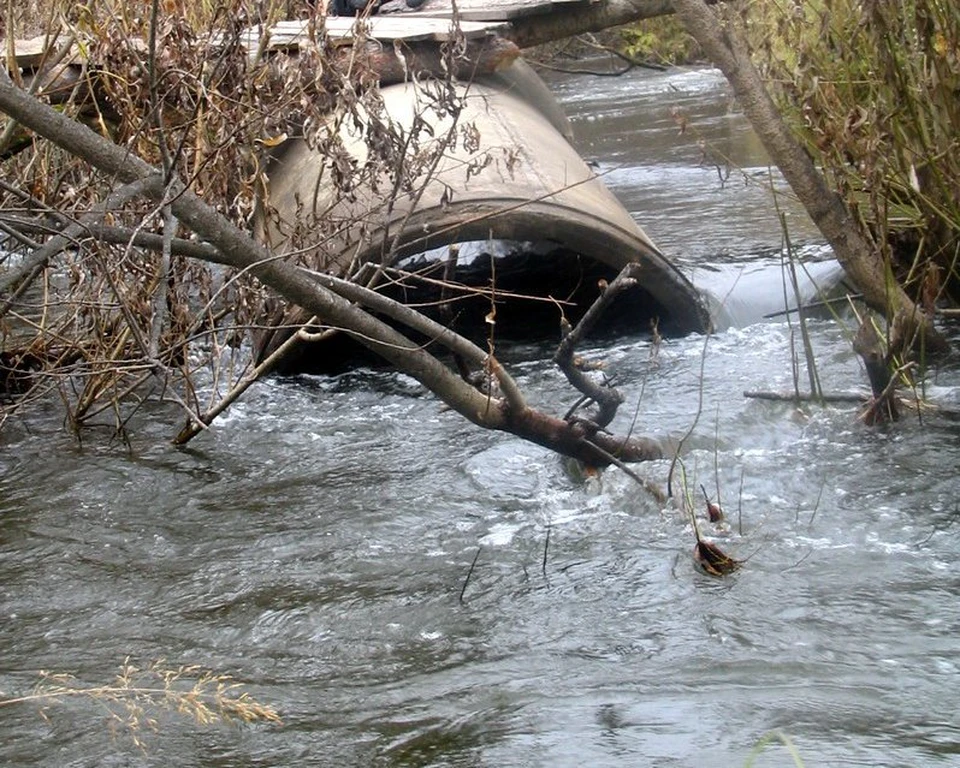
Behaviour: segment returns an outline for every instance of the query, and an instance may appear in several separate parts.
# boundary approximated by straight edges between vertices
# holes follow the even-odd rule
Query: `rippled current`
[[[78,696],[55,703],[0,706],[0,766],[427,766],[517,768],[524,766],[743,766],[771,731],[784,735],[807,766],[960,766],[960,604],[960,415],[960,376],[956,366],[930,372],[925,393],[941,407],[887,428],[864,428],[853,405],[803,406],[743,398],[744,390],[791,390],[796,330],[783,316],[763,319],[784,304],[779,262],[780,224],[765,186],[766,163],[715,72],[685,69],[672,73],[636,72],[618,79],[554,78],[583,148],[650,234],[722,306],[722,331],[653,344],[645,335],[608,340],[586,351],[605,360],[627,398],[615,425],[676,443],[701,414],[683,452],[687,487],[699,499],[700,483],[725,506],[727,528],[704,527],[727,552],[746,561],[741,571],[720,582],[693,569],[691,524],[673,508],[664,509],[617,469],[584,481],[539,447],[470,426],[405,376],[367,369],[337,376],[276,379],[263,383],[187,450],[172,448],[166,413],[141,414],[129,449],[93,434],[81,445],[41,419],[7,428],[0,458],[0,690],[7,697],[31,692],[41,670],[70,673],[87,684],[110,682],[122,663],[195,664],[234,676],[255,698],[278,707],[283,725],[208,726],[147,706],[157,731],[141,723],[142,750],[98,702]],[[823,316],[810,325],[821,378],[827,391],[860,391],[866,380],[850,347],[850,319]],[[574,398],[541,345],[518,345],[503,352],[533,401],[562,414]],[[815,277],[834,273],[808,222],[785,200],[793,239],[807,248]],[[794,765],[778,740],[754,759],[755,766]],[[652,482],[665,483],[666,461],[639,468]],[[676,110],[689,121],[681,135]]]

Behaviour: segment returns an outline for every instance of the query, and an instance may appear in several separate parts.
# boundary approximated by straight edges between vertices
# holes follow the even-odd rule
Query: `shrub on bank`
[[[883,250],[899,279],[927,310],[960,301],[960,153],[958,149],[960,117],[960,19],[952,5],[930,0],[908,0],[902,3],[862,3],[851,0],[822,0],[800,4],[751,3],[748,16],[756,57],[762,65],[784,113],[805,146],[851,208],[861,229]]]
[[[695,40],[686,31],[682,23],[675,17],[671,15],[647,19],[619,28],[619,48],[633,59],[644,60],[672,65],[690,63],[703,60],[703,54]]]

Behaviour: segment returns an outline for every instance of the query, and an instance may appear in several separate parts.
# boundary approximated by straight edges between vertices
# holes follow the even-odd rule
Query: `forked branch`
[[[571,328],[566,320],[562,321],[562,340],[553,359],[564,373],[571,385],[583,394],[586,400],[598,404],[598,411],[592,421],[596,430],[605,429],[614,418],[623,398],[619,391],[605,383],[600,383],[586,373],[584,362],[574,356],[575,348],[591,330],[613,300],[622,292],[636,285],[640,264],[627,264],[612,283],[602,283],[600,294],[581,319],[575,328]]]

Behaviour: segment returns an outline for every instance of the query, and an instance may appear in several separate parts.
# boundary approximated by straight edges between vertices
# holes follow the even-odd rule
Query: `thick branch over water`
[[[671,0],[605,0],[601,2],[581,3],[555,6],[548,14],[529,15],[512,21],[512,30],[505,35],[521,48],[527,48],[590,32],[595,32],[649,18],[675,13],[675,3]],[[724,0],[709,0],[711,4]]]
[[[521,398],[514,396],[505,400],[482,393],[462,380],[457,374],[417,344],[358,305],[326,287],[302,271],[276,257],[179,182],[164,183],[163,173],[123,148],[105,140],[86,127],[49,108],[15,86],[5,72],[0,72],[0,110],[35,132],[124,184],[142,183],[145,194],[160,203],[169,205],[178,219],[217,250],[220,262],[250,273],[288,299],[316,316],[326,325],[340,329],[402,371],[412,376],[460,414],[480,426],[512,433],[556,451],[596,465],[608,464],[604,451],[628,462],[659,457],[659,448],[650,441],[639,439],[626,440],[607,435],[593,435],[594,444],[586,440],[581,426],[527,407]],[[487,356],[484,361],[508,390],[513,385],[493,356]],[[375,301],[370,295],[356,293],[351,297],[359,302]],[[436,334],[455,334],[439,326]],[[420,317],[404,320],[415,327]],[[449,338],[444,346],[458,346]]]

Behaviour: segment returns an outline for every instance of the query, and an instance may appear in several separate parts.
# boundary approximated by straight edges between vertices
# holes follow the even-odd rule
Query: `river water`
[[[700,526],[745,567],[721,581],[694,570],[690,521],[658,504],[616,469],[582,482],[550,453],[507,436],[480,431],[444,409],[408,377],[375,370],[265,381],[187,450],[173,449],[164,412],[139,414],[129,449],[93,434],[77,445],[53,418],[8,426],[0,459],[0,687],[6,696],[30,692],[41,670],[69,673],[85,684],[109,683],[122,663],[196,665],[232,675],[251,695],[278,708],[283,725],[204,726],[146,705],[141,720],[142,751],[99,702],[85,697],[0,707],[0,764],[7,766],[492,766],[741,766],[772,732],[789,739],[806,766],[960,766],[958,599],[960,418],[934,409],[887,428],[865,428],[852,405],[798,406],[743,398],[747,389],[790,390],[795,326],[764,315],[784,305],[778,255],[782,229],[765,186],[766,163],[716,72],[692,69],[668,73],[635,72],[618,79],[552,78],[584,149],[649,233],[722,307],[720,333],[651,343],[649,337],[622,337],[589,350],[615,372],[627,400],[615,425],[675,442],[702,413],[683,451],[687,487],[719,495],[729,522],[723,531]],[[860,390],[865,379],[850,348],[849,319],[824,316],[810,324],[821,379],[829,391]],[[561,413],[573,399],[541,345],[519,345],[503,351],[532,400]],[[782,197],[790,231],[820,278],[834,271],[808,222]],[[930,373],[926,394],[944,406],[960,409],[960,375],[955,367]],[[793,765],[786,748],[775,740],[752,765]],[[639,471],[663,484],[668,464],[656,461]],[[689,122],[681,134],[675,110]]]

